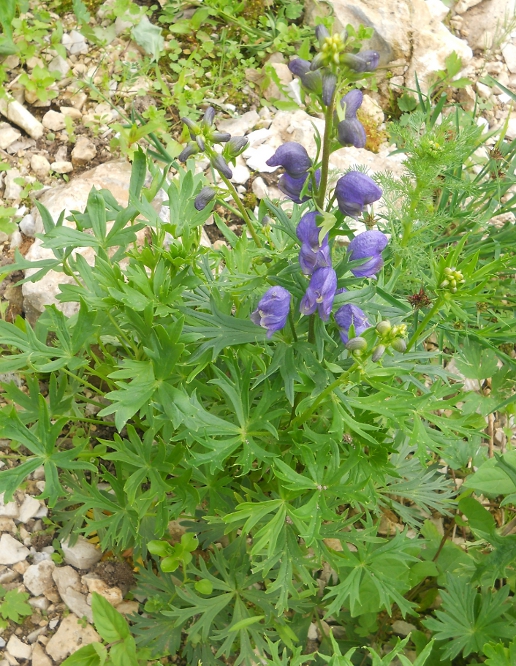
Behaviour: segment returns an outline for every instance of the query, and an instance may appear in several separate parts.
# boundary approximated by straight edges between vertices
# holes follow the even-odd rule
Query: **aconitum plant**
[[[19,254],[3,271],[31,269],[25,280],[36,281],[52,269],[69,278],[35,325],[7,311],[0,320],[2,392],[0,439],[15,441],[0,474],[0,495],[7,506],[18,489],[33,488],[36,470],[45,469],[44,497],[52,510],[51,529],[61,541],[83,534],[115,557],[132,561],[138,582],[130,630],[113,609],[92,606],[95,623],[106,644],[87,645],[69,657],[69,663],[147,663],[156,659],[203,666],[299,666],[303,663],[409,665],[408,652],[417,665],[509,661],[515,645],[513,531],[514,454],[495,443],[509,431],[485,416],[511,416],[516,378],[514,355],[515,252],[513,222],[492,225],[490,217],[516,211],[513,189],[516,146],[500,137],[481,173],[467,166],[483,140],[475,120],[423,98],[416,110],[388,129],[405,153],[404,177],[329,168],[333,151],[359,151],[368,135],[360,122],[364,86],[378,64],[378,54],[366,47],[372,31],[361,29],[333,35],[318,25],[316,53],[303,46],[289,66],[300,81],[306,106],[324,117],[324,131],[311,142],[286,142],[269,158],[287,200],[263,200],[251,211],[231,181],[237,158],[246,149],[248,138],[219,131],[214,107],[184,119],[185,146],[176,161],[151,132],[154,151],[135,150],[128,205],[120,205],[108,190],[92,190],[85,213],[73,212],[66,226],[36,201],[45,229],[40,241],[53,257],[34,262]],[[210,217],[225,241],[205,248],[200,232]],[[401,617],[418,629],[401,642],[395,636]],[[169,216],[150,205],[163,188]],[[463,392],[459,372],[483,389]],[[196,156],[210,163],[209,177],[197,172]],[[23,388],[7,379],[13,371],[22,375]],[[496,521],[485,507],[496,507]]]

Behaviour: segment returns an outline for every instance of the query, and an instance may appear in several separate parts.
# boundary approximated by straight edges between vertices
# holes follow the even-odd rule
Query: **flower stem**
[[[308,338],[308,342],[313,344],[314,342],[315,344],[315,314],[314,316],[313,314],[309,316],[309,323]]]
[[[417,342],[419,337],[433,316],[438,311],[442,304],[442,299],[440,296],[436,301],[431,309],[423,319],[410,339],[407,344],[406,351],[409,351]]]
[[[335,93],[334,93],[330,103],[326,109],[325,114],[325,127],[323,141],[323,150],[321,162],[321,179],[316,200],[316,204],[321,211],[323,209],[328,181],[329,167],[329,161],[331,145],[331,138],[333,127],[333,120]]]
[[[255,230],[252,222],[245,208],[242,203],[234,186],[229,179],[225,177],[222,173],[218,172],[220,177],[226,185],[241,215],[244,220],[251,235],[257,247],[263,247],[262,243],[258,237]]]
[[[295,328],[295,325],[292,310],[291,308],[289,311],[289,323],[294,341],[295,342],[299,341],[298,340]]]

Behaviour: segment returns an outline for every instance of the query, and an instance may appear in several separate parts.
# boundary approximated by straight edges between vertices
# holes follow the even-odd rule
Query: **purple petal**
[[[293,75],[300,77],[305,74],[310,70],[310,62],[306,60],[299,58],[295,58],[288,63],[288,66]]]
[[[335,320],[340,329],[340,334],[342,342],[346,344],[349,339],[348,333],[351,325],[354,325],[355,331],[355,336],[360,336],[370,325],[366,315],[359,307],[352,304],[345,304],[335,312]]]
[[[313,314],[317,308],[321,320],[326,321],[329,317],[332,307],[337,285],[337,277],[333,268],[329,267],[323,267],[316,269],[312,276],[308,287],[300,305],[301,314],[308,315]]]
[[[279,147],[271,158],[266,161],[267,165],[272,167],[277,166],[282,166],[290,177],[294,178],[300,178],[305,175],[307,171],[312,165],[312,160],[310,159],[306,150],[301,144],[294,142],[287,142]]]
[[[277,331],[281,329],[285,326],[288,316],[290,308],[291,295],[287,290],[280,286],[274,286],[268,290],[260,300],[256,310],[249,315],[252,322],[267,329],[267,337],[269,338]]]
[[[343,96],[341,100],[341,104],[342,108],[346,107],[345,112],[345,118],[349,119],[354,118],[363,101],[363,95],[362,91],[357,89],[353,89]]]
[[[338,140],[341,145],[351,145],[357,148],[364,148],[367,139],[364,127],[358,119],[354,118],[355,119],[345,119],[339,123],[337,128],[338,134]]]
[[[382,191],[370,177],[363,173],[358,171],[350,171],[338,180],[335,189],[335,193],[339,208],[343,214],[353,217],[357,217],[362,211],[364,206],[378,200],[382,195]]]
[[[369,230],[359,234],[353,238],[348,247],[348,251],[350,255],[350,260],[364,259],[362,258],[373,257],[381,253],[388,243],[387,236],[378,230]]]

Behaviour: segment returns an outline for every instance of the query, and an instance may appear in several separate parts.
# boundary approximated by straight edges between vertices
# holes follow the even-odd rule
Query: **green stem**
[[[298,340],[295,328],[295,325],[293,317],[292,311],[290,308],[289,313],[289,323],[294,341],[295,342],[299,341]]]
[[[340,377],[333,382],[325,389],[324,389],[314,401],[310,407],[303,412],[291,422],[291,427],[297,427],[304,423],[321,403],[327,397],[336,389],[346,382],[350,374],[360,367],[359,363],[355,362],[349,369],[341,374]]]
[[[63,367],[62,370],[64,372],[74,379],[78,381],[91,390],[103,396],[104,392],[93,385],[86,380],[68,370],[66,367]]]
[[[335,92],[332,99],[325,112],[325,127],[323,141],[323,151],[321,161],[321,179],[316,200],[316,204],[321,211],[323,209],[328,181],[329,167],[329,161],[331,146],[331,138],[333,127],[333,119]]]
[[[410,339],[407,344],[406,351],[409,351],[417,342],[419,337],[433,316],[438,311],[442,304],[442,297],[439,297],[436,301],[431,309],[423,319]]]
[[[257,247],[262,247],[262,244],[260,240],[257,235],[251,220],[245,208],[242,203],[234,186],[229,179],[225,177],[222,173],[218,172],[220,177],[226,185],[230,193],[234,200],[241,215],[244,220],[251,235]]]
[[[313,344],[314,342],[315,344],[315,314],[314,316],[313,314],[309,316],[309,323],[308,338],[308,342]]]

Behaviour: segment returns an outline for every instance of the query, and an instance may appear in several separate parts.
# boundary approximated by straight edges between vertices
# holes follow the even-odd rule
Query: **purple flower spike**
[[[346,65],[352,70],[358,73],[368,72],[372,72],[378,67],[380,56],[378,52],[371,50],[366,50],[356,54],[346,53],[341,56],[341,62]]]
[[[283,174],[278,181],[278,186],[280,190],[296,203],[300,204],[310,199],[311,185],[309,185],[308,191],[309,193],[301,199],[300,195],[306,180],[309,176],[307,173],[300,178],[292,178],[287,174]],[[316,184],[319,185],[320,179],[320,170],[318,169],[315,173]]]
[[[340,330],[340,336],[343,343],[346,344],[349,340],[349,329],[353,323],[355,331],[355,336],[360,336],[364,331],[370,327],[370,324],[365,313],[358,307],[352,304],[345,304],[336,311],[335,316],[335,320]]]
[[[297,227],[296,232],[298,238],[301,242],[301,246],[299,256],[299,262],[304,275],[311,276],[315,270],[321,267],[331,267],[331,261],[330,250],[328,240],[328,234],[324,237],[322,243],[319,245],[319,234],[320,230],[317,226],[316,222],[317,212],[309,212],[302,217]]]
[[[274,286],[266,292],[259,302],[256,310],[250,314],[252,322],[268,330],[267,331],[267,338],[271,338],[274,333],[283,328],[286,324],[290,308],[291,294],[284,288],[280,286]]]
[[[273,156],[266,161],[267,165],[272,167],[281,166],[285,169],[286,173],[293,178],[300,178],[305,175],[307,171],[312,165],[312,160],[310,159],[306,150],[302,145],[296,142],[286,142],[277,149]]]
[[[382,197],[382,190],[370,177],[363,173],[358,171],[350,171],[338,180],[335,189],[335,193],[340,211],[345,215],[356,218],[362,213],[365,205],[369,205]]]
[[[367,261],[356,268],[352,268],[352,273],[357,277],[374,277],[383,265],[383,259],[381,255],[388,242],[387,237],[381,232],[377,230],[370,230],[359,234],[352,240],[348,247],[349,259],[352,261],[362,259],[369,259]]]
[[[308,287],[300,305],[300,310],[303,315],[312,315],[317,308],[320,317],[324,321],[328,320],[332,308],[337,286],[337,277],[334,269],[330,267],[321,267],[314,271]]]

